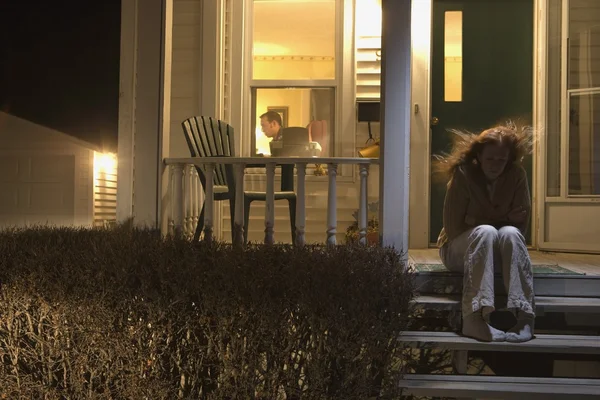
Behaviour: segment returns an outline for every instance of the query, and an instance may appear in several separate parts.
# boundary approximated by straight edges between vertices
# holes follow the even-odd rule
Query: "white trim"
[[[320,158],[306,157],[264,157],[262,162],[265,164],[287,164],[287,165],[303,163],[304,164],[313,164],[317,161],[323,164],[350,164],[354,165],[371,164],[375,165],[380,164],[380,160],[376,158],[346,157],[324,157]],[[252,164],[257,163],[257,157],[223,157],[192,157],[170,158],[164,158],[162,162],[166,165],[181,164],[192,164],[197,166],[211,164],[229,164],[233,165],[240,164]]]
[[[403,258],[408,257],[409,241],[409,190],[411,102],[411,0],[382,0],[382,57],[381,61],[382,71],[382,107],[380,163],[380,207],[379,218],[381,243],[385,246],[392,246],[399,251],[403,251]]]
[[[569,242],[544,242],[542,247],[540,247],[539,251],[548,251],[566,253],[591,254],[600,254],[600,245],[590,248],[582,249],[580,245]]]
[[[227,25],[226,22],[226,0],[218,0],[218,8],[217,13],[219,24],[217,38],[217,54],[216,56],[218,60],[217,79],[216,96],[217,98],[216,115],[219,119],[223,120],[225,109],[223,89],[225,85],[225,76],[226,72],[225,67],[225,56],[224,48],[225,50],[226,33],[225,29]]]
[[[548,80],[547,71],[548,67],[547,52],[547,35],[548,9],[546,0],[535,0],[534,7],[535,16],[534,23],[534,47],[535,51],[534,66],[534,98],[533,121],[534,132],[538,132],[539,136],[534,146],[534,162],[535,170],[534,181],[532,186],[534,199],[532,203],[532,243],[534,247],[539,248],[540,242],[544,240],[545,222],[545,203],[547,187],[547,166],[546,149],[547,143],[545,129],[547,122],[547,90]]]
[[[330,87],[335,88],[338,83],[336,79],[307,80],[277,80],[255,79],[249,79],[249,88],[285,88],[290,87],[297,88]]]
[[[235,128],[240,132],[251,131],[251,117],[252,113],[248,112],[252,101],[251,90],[249,83],[253,77],[253,62],[247,62],[252,59],[253,49],[253,30],[254,2],[250,1],[244,1],[243,29],[242,31],[243,37],[243,44],[240,48],[240,54],[244,54],[240,64],[243,75],[243,79],[240,86],[241,94],[241,99],[233,98],[233,101],[240,105],[240,112],[241,114],[239,128]],[[249,135],[240,134],[239,137],[241,145],[241,156],[245,156],[250,155],[252,151],[251,147],[252,139]],[[233,42],[239,38],[235,37],[231,41]]]
[[[168,228],[168,223],[166,207],[170,205],[169,198],[169,169],[159,161],[166,155],[170,155],[171,102],[172,76],[172,54],[173,32],[173,0],[162,0],[162,23],[161,56],[160,63],[161,67],[159,91],[159,105],[160,109],[159,114],[158,146],[157,185],[157,223],[162,232],[167,232]]]
[[[548,203],[574,204],[576,203],[581,204],[595,204],[600,203],[600,197],[576,196],[571,196],[567,198],[553,197],[546,197],[545,202]]]
[[[569,94],[569,95],[574,94],[595,94],[600,93],[600,87],[589,87],[591,88],[573,89],[569,89],[567,90]]]
[[[245,83],[248,76],[247,68],[244,68],[245,62],[245,45],[246,31],[247,27],[245,22],[246,7],[251,7],[253,2],[239,1],[232,0],[232,8],[231,35],[230,39],[231,53],[230,97],[230,111],[231,119],[228,123],[241,133],[245,125],[244,116],[244,105],[247,101],[246,96]],[[235,140],[235,154],[238,156],[249,154],[246,150],[246,146],[250,147],[244,139],[243,135],[239,135],[239,140]]]
[[[335,151],[334,155],[342,157],[356,157],[356,85],[355,38],[355,8],[354,1],[348,1],[338,0],[336,6],[336,54],[341,54],[341,60],[336,61],[336,99],[335,110],[336,122],[334,136],[334,145]],[[346,177],[356,178],[357,169],[351,166],[342,165],[337,170],[337,181],[341,182]]]
[[[569,8],[568,0],[562,0],[561,25],[562,34],[561,45],[561,131],[561,143],[560,194],[563,199],[568,195],[568,176],[569,172],[568,163],[568,151],[569,147],[568,134],[568,124],[569,118],[567,86],[568,82],[568,44],[569,22]]]
[[[134,141],[134,127],[136,100],[137,37],[137,10],[138,4],[137,0],[122,0],[121,9],[121,33],[120,56],[120,79],[119,102],[118,145],[118,177],[119,187],[117,193],[117,221],[123,222],[133,215],[133,163]]]
[[[429,248],[430,197],[430,134],[431,100],[430,96],[431,74],[432,18],[433,0],[412,1],[412,87],[410,149],[410,187],[409,226],[410,248]]]

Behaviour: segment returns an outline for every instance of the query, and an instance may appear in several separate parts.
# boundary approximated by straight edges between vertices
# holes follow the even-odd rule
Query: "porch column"
[[[122,221],[132,217],[136,225],[163,229],[166,233],[167,221],[161,221],[161,209],[165,209],[169,201],[166,190],[168,181],[162,159],[169,154],[169,127],[171,72],[172,18],[173,0],[122,0],[121,33],[118,153],[118,167],[117,220]]]
[[[409,162],[411,95],[411,0],[382,0],[382,51],[381,104],[380,181],[380,239],[384,246],[392,246],[399,251],[404,251],[407,257],[409,224]]]

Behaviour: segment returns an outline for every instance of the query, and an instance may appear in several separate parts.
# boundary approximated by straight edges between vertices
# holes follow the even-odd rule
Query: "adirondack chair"
[[[182,122],[183,131],[192,157],[232,157],[234,153],[234,129],[227,123],[211,117],[196,116],[187,119]],[[229,200],[231,224],[232,240],[235,231],[234,222],[235,200],[235,182],[232,164],[219,164],[215,166],[214,177],[214,201]],[[275,192],[275,200],[287,200],[289,207],[292,243],[295,243],[295,225],[296,195],[293,188],[293,165],[283,165],[282,170],[281,191]],[[250,206],[253,201],[266,201],[266,192],[244,191],[244,198],[244,242],[247,242]],[[203,205],[194,236],[195,241],[199,240],[204,224],[204,203]],[[196,167],[204,190],[206,185],[205,171],[203,167]],[[254,164],[247,167],[255,167],[264,166],[264,164]]]

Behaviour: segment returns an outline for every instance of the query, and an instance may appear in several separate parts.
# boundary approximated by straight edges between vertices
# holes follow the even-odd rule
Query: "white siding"
[[[181,124],[183,120],[199,113],[199,107],[201,83],[201,39],[202,35],[201,22],[202,16],[201,12],[202,0],[174,0],[173,8],[173,30],[171,92],[171,108],[170,157],[189,157],[189,151],[183,135]]]
[[[97,168],[94,172],[94,207],[93,211],[94,219],[94,226],[103,226],[116,221],[117,184],[117,165],[115,162],[112,166]],[[96,152],[96,156],[100,155]]]

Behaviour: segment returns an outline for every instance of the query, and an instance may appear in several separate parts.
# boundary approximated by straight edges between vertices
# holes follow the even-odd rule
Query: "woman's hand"
[[[507,216],[509,222],[516,223],[524,223],[527,217],[527,210],[522,206],[518,206],[510,211]]]

